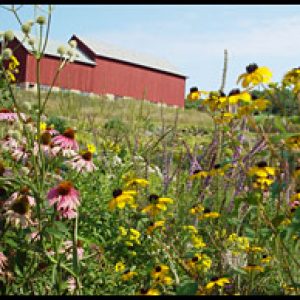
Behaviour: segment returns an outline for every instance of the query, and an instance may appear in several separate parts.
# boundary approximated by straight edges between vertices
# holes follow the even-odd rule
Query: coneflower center
[[[265,161],[261,161],[257,163],[257,167],[262,168],[267,167],[267,163]]]
[[[161,266],[157,266],[155,269],[155,272],[161,272],[162,269]]]
[[[75,135],[75,131],[71,128],[68,128],[64,131],[63,136],[67,137],[71,139],[74,139]]]
[[[198,92],[198,88],[197,87],[194,87],[190,88],[190,93]]]
[[[159,196],[155,194],[151,194],[149,197],[149,202],[154,203],[156,203],[159,198]]]
[[[48,132],[44,132],[41,136],[41,143],[44,145],[50,145],[51,141],[51,134]]]
[[[228,95],[228,96],[232,96],[235,95],[240,94],[240,89],[234,89],[230,91]]]
[[[21,196],[20,198],[13,203],[11,209],[15,212],[21,215],[23,215],[27,213],[29,209],[29,202],[27,196]]]
[[[249,74],[253,73],[257,68],[258,70],[258,65],[254,63],[253,64],[249,64],[246,68],[247,73]]]
[[[69,181],[64,181],[62,182],[58,185],[57,190],[59,195],[64,196],[68,194],[73,186],[71,182]]]
[[[1,109],[0,108],[0,113],[11,113],[11,111],[5,108]]]
[[[114,192],[112,193],[114,198],[116,198],[121,195],[123,191],[120,189],[116,189],[112,191]]]
[[[82,155],[81,155],[83,159],[87,161],[91,161],[92,157],[92,153],[89,151],[85,151],[85,153],[84,151]]]

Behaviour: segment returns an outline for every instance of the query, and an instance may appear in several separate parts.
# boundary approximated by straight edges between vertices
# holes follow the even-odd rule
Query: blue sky
[[[191,86],[197,86],[202,90],[217,90],[220,86],[223,64],[223,58],[224,48],[228,50],[229,60],[227,80],[225,91],[236,88],[236,80],[239,74],[243,73],[247,64],[255,62],[259,65],[268,66],[274,74],[273,80],[278,81],[289,68],[300,66],[300,6],[293,5],[131,5],[55,5],[53,14],[50,38],[64,42],[74,33],[129,49],[166,59],[176,66],[189,77],[186,84],[187,92]],[[0,8],[0,31],[11,29],[18,30],[17,23],[11,14]],[[20,12],[23,21],[33,19],[32,6],[24,5]]]

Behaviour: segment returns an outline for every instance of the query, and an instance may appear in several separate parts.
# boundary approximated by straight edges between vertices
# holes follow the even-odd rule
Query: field
[[[220,91],[201,92],[195,90],[187,96],[185,109],[167,107],[139,99],[110,101],[103,96],[93,98],[65,92],[46,93],[39,90],[35,93],[16,88],[14,79],[19,65],[8,49],[1,54],[0,94],[0,295],[285,295],[299,295],[300,284],[299,261],[300,215],[300,135],[299,68],[285,73],[282,82],[275,84],[271,82],[271,73],[268,68],[250,64],[241,76],[238,89],[234,89],[226,95]],[[41,18],[36,26],[44,25]],[[11,32],[5,32],[7,39]]]

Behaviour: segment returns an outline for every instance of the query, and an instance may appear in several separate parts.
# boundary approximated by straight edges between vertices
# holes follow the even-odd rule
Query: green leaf
[[[274,126],[282,133],[286,133],[286,130],[283,124],[282,123],[282,117],[280,116],[276,116],[274,119]]]
[[[280,225],[281,223],[285,218],[285,216],[283,215],[280,215],[276,216],[276,217],[271,220],[273,221],[271,221],[274,226],[276,227]]]
[[[198,283],[196,282],[186,282],[182,284],[176,289],[176,295],[195,295],[198,289]]]

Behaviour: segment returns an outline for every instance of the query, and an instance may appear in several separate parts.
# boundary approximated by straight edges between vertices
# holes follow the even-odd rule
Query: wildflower
[[[263,99],[257,99],[253,101],[252,100],[251,108],[252,106],[254,110],[257,110],[262,111],[266,109],[269,104],[270,106],[271,102],[269,100]]]
[[[160,227],[161,228],[166,228],[164,227],[165,221],[162,220],[162,221],[151,222],[149,227],[147,229],[147,233],[148,235],[152,234],[152,232],[156,229]]]
[[[124,271],[126,267],[124,263],[121,261],[119,261],[115,266],[116,273],[117,272],[123,272]]]
[[[126,188],[133,186],[137,186],[139,185],[143,187],[147,187],[145,186],[149,185],[149,181],[145,179],[136,178],[129,180],[126,184]]]
[[[11,149],[11,155],[14,160],[18,162],[22,161],[22,163],[26,163],[29,158],[30,152],[27,150],[25,145],[20,145],[22,146],[18,146],[15,148]]]
[[[71,167],[73,169],[77,171],[78,172],[92,172],[96,170],[96,166],[94,164],[92,160],[92,154],[90,151],[86,150],[87,151],[82,151],[81,154],[77,155],[67,162]]]
[[[49,201],[50,206],[52,206],[56,203],[56,208],[59,213],[64,217],[69,219],[73,218],[77,216],[77,212],[76,211],[77,207],[80,203],[79,198],[79,192],[74,188],[72,183],[69,181],[62,181],[59,185],[49,191],[47,197]]]
[[[127,270],[122,274],[121,279],[124,281],[128,281],[132,279],[133,277],[137,275],[137,273],[133,271]]]
[[[186,225],[188,226],[183,226],[183,229],[187,230],[192,233],[197,234],[198,232],[198,230],[194,227],[196,226],[190,225]]]
[[[188,100],[193,101],[199,100],[200,98],[201,93],[200,92],[197,87],[192,87],[191,89],[190,87],[190,92],[187,97]]]
[[[216,124],[226,124],[231,122],[231,121],[234,117],[235,116],[231,113],[229,112],[223,112],[218,116],[214,116],[213,118]]]
[[[115,189],[113,192],[113,198],[109,203],[109,208],[110,210],[114,210],[117,206],[120,209],[124,209],[127,203],[130,207],[135,208],[136,208],[136,205],[133,196],[136,195],[136,191],[132,190],[122,191],[124,190],[119,189]]]
[[[31,219],[31,208],[36,205],[34,197],[30,196],[28,188],[24,188],[19,191],[12,194],[6,201],[4,205],[4,210],[6,211],[3,215],[7,217],[9,223],[10,222],[16,226],[18,226],[20,223],[22,228],[26,228],[30,225],[35,225]]]
[[[228,95],[228,103],[231,104],[236,104],[240,101],[247,103],[250,103],[252,99],[251,95],[247,92],[241,92],[240,89],[234,89],[230,91]]]
[[[207,272],[211,267],[212,263],[212,261],[206,254],[202,253],[196,253],[192,258],[187,261],[187,264],[190,269],[194,272],[199,271]]]
[[[254,63],[249,65],[246,68],[246,73],[241,74],[238,78],[237,83],[238,84],[241,80],[243,88],[249,87],[250,85],[255,86],[260,84],[269,82],[272,76],[272,74],[270,70],[266,67],[258,67],[258,65]]]
[[[264,161],[260,161],[262,162],[258,162],[255,167],[250,168],[248,174],[251,176],[255,175],[259,177],[263,177],[265,178],[269,176],[274,176],[275,174],[276,169],[273,167],[268,167],[267,163]]]
[[[188,211],[192,214],[194,214],[192,215],[198,214],[204,211],[205,208],[200,204],[196,205],[192,205],[194,206]]]
[[[237,254],[242,251],[248,251],[246,250],[250,248],[249,238],[243,236],[239,236],[235,233],[232,234],[231,233],[225,242],[225,245],[229,248],[235,250],[235,254],[236,252]]]
[[[158,290],[154,288],[150,288],[146,289],[142,288],[140,291],[140,294],[138,295],[152,295],[150,296],[160,295],[160,294],[159,290]]]
[[[209,172],[206,171],[202,171],[197,169],[195,170],[194,170],[193,174],[189,176],[189,179],[201,178],[205,178],[206,177],[209,175]]]
[[[298,151],[300,148],[300,135],[294,135],[290,137],[285,140],[285,142],[288,148],[289,148],[294,151]]]
[[[202,237],[201,236],[193,235],[192,234],[191,239],[192,243],[194,247],[198,249],[206,247],[206,243],[204,242]]]
[[[66,255],[67,260],[71,260],[73,257],[73,241],[69,240],[65,241],[64,241],[62,246],[59,250],[59,253],[63,254],[67,254]],[[82,260],[83,258],[84,250],[80,241],[78,241],[76,247],[78,260]]]
[[[129,238],[130,241],[134,241],[137,244],[141,244],[140,240],[139,240],[141,235],[139,231],[135,229],[131,228],[129,230],[130,233]]]
[[[56,145],[60,146],[63,149],[69,149],[73,150],[78,151],[79,147],[77,142],[75,139],[75,131],[71,128],[67,128],[62,135],[59,135],[53,138],[53,144]]]
[[[6,168],[4,164],[2,164],[4,163],[0,161],[0,177],[6,177],[12,175],[12,171],[10,169]]]
[[[230,282],[230,280],[229,279],[224,277],[222,278],[217,277],[213,277],[210,281],[211,282],[207,283],[205,288],[207,289],[211,289],[216,286],[223,287],[224,287],[225,284],[229,284]]]
[[[0,121],[7,121],[12,122],[18,119],[17,114],[18,113],[15,113],[8,109],[4,108],[3,108],[1,109],[0,110]]]
[[[8,262],[7,257],[2,253],[4,252],[0,252],[0,275],[3,275],[4,272],[2,271],[4,271],[8,264]]]
[[[264,268],[258,265],[251,264],[247,264],[249,265],[242,267],[242,269],[244,269],[246,271],[250,272],[255,271],[264,272]]]
[[[119,226],[119,229],[121,236],[126,236],[127,235],[127,231],[123,226]]]
[[[76,288],[77,285],[76,280],[74,277],[69,277],[67,280],[67,288],[70,293],[73,293]]]
[[[248,252],[252,252],[256,253],[265,251],[262,249],[264,248],[262,248],[258,246],[248,246],[250,247],[246,248],[246,251]]]
[[[265,254],[263,254],[261,259],[260,262],[264,264],[266,264],[270,263],[270,262],[272,259],[272,257]]]
[[[300,175],[300,165],[297,165],[295,168],[294,172],[293,173],[294,178],[295,177],[299,177]]]
[[[151,272],[151,277],[155,280],[155,284],[170,285],[173,283],[173,279],[168,275],[169,273],[169,267],[165,265],[157,265]]]
[[[169,198],[159,197],[159,196],[155,194],[151,194],[149,197],[149,200],[150,204],[148,205],[143,209],[142,210],[143,213],[147,213],[151,216],[155,216],[156,215],[162,211],[166,211],[167,209],[167,204],[171,204],[173,203],[173,199]]]
[[[221,215],[217,212],[214,212],[209,209],[210,208],[205,208],[201,214],[199,215],[198,219],[201,220],[209,218],[219,218],[220,216]]]
[[[94,154],[96,152],[96,148],[94,144],[89,143],[88,145],[87,143],[87,149],[90,153]]]

